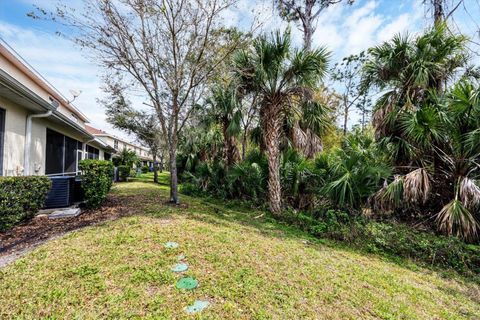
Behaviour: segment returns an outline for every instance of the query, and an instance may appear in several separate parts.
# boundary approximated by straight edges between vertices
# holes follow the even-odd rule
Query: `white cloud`
[[[96,65],[84,57],[78,49],[69,41],[48,33],[22,28],[9,24],[0,21],[0,33],[5,41],[22,57],[49,82],[61,93],[68,99],[73,99],[69,91],[72,89],[82,91],[81,95],[75,100],[74,105],[86,115],[94,126],[127,138],[127,135],[114,129],[105,121],[105,117],[102,106],[97,103],[96,99],[102,97],[101,85],[101,81],[98,76],[101,71]]]
[[[82,90],[82,94],[75,100],[75,105],[87,115],[95,126],[125,136],[117,130],[113,130],[106,122],[102,107],[95,100],[103,95],[100,89],[101,81],[98,76],[103,71],[82,55],[78,48],[68,41],[41,30],[46,30],[42,22],[34,22],[27,28],[0,22],[0,34],[13,47],[36,69],[43,75],[68,98],[70,89]],[[421,1],[409,0],[407,6],[403,0],[397,9],[402,12],[392,17],[386,14],[381,7],[393,0],[358,0],[350,7],[345,2],[331,6],[324,11],[319,18],[317,28],[313,38],[314,46],[325,45],[333,52],[332,63],[347,55],[356,53],[378,43],[390,39],[395,33],[407,31],[413,32],[419,29],[419,22],[423,15],[423,7]],[[263,24],[257,32],[269,32],[276,29],[284,30],[290,25],[282,20],[272,6],[274,0],[239,0],[234,8],[227,9],[223,15],[224,23],[228,26],[236,26],[244,30],[249,30],[255,18]],[[30,4],[35,4],[47,10],[54,10],[57,0],[17,0]],[[302,33],[295,24],[291,23],[293,41],[296,46],[302,46]],[[63,3],[81,9],[83,0],[70,0]],[[140,106],[143,98],[133,95],[130,100]],[[411,3],[411,8],[406,11],[402,6],[408,7]]]
[[[381,41],[386,41],[392,38],[394,35],[405,32],[409,28],[411,21],[411,15],[407,13],[408,14],[403,14],[401,15],[391,22],[384,27],[382,29],[379,33],[379,38],[377,38]]]
[[[369,47],[374,44],[376,39],[375,35],[377,31],[382,24],[384,19],[381,15],[376,13],[375,10],[378,5],[376,1],[370,1],[365,5],[355,10],[348,19],[345,25],[348,32],[347,42],[345,47],[348,54],[356,53]]]

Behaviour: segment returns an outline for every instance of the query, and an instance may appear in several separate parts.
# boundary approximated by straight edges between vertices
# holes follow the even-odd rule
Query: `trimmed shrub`
[[[104,160],[83,160],[79,162],[79,167],[82,172],[82,188],[84,191],[87,208],[95,208],[100,206],[105,200],[112,185],[113,173],[113,166],[112,162]]]
[[[44,204],[46,197],[51,186],[51,181],[45,176],[30,176],[26,177],[0,177],[0,232],[10,228],[21,221],[32,217]]]
[[[128,178],[130,175],[131,168],[129,166],[125,165],[122,165],[118,166],[118,173],[120,181],[125,181],[125,183],[128,179]]]
[[[151,169],[147,166],[142,166],[141,169],[142,173],[144,173],[144,174],[149,172],[150,170]]]

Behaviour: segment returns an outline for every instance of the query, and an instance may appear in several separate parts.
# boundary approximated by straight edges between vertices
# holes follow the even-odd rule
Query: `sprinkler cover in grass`
[[[184,263],[179,263],[177,264],[173,267],[171,269],[172,271],[177,273],[186,271],[187,269],[188,271],[188,265]]]
[[[179,279],[176,284],[177,289],[181,289],[190,290],[195,289],[198,285],[198,281],[195,279],[188,277],[180,279]]]
[[[196,300],[193,305],[186,307],[185,309],[187,313],[191,314],[203,311],[203,310],[209,306],[209,302],[208,301]]]
[[[179,246],[178,243],[169,241],[170,242],[165,243],[164,247],[165,246],[167,248],[174,249],[172,248],[177,248]]]

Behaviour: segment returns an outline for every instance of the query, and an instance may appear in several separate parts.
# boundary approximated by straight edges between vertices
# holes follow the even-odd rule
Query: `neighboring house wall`
[[[4,142],[3,169],[2,175],[13,176],[23,175],[25,136],[25,132],[26,120],[29,112],[20,106],[5,99],[0,96],[0,108],[5,110],[5,131]],[[45,175],[46,156],[47,128],[55,131],[65,136],[83,142],[82,150],[84,150],[85,142],[83,137],[79,135],[76,131],[66,126],[63,126],[47,119],[42,118],[38,119],[33,118],[32,121],[32,140],[30,154],[31,159],[29,171],[33,175]],[[93,146],[99,150],[99,159],[104,159],[104,151],[97,146]]]
[[[79,160],[87,158],[85,149],[87,143],[99,150],[95,155],[96,159],[104,159],[104,149],[111,151],[105,144],[86,131],[86,118],[82,113],[69,103],[37,73],[30,69],[24,61],[6,48],[0,41],[0,93],[0,109],[5,110],[5,128],[2,141],[3,147],[3,156],[0,149],[1,164],[0,175],[15,176],[26,174],[35,175],[73,173],[77,172]],[[26,129],[28,116],[34,114],[48,116],[31,118],[31,138],[28,168],[24,169],[25,161]],[[50,115],[44,114],[49,110]]]
[[[137,156],[141,157],[142,159],[147,158],[152,161],[151,157],[152,158],[150,154],[147,150],[143,148],[121,140],[111,136],[104,134],[100,135],[97,135],[98,137],[111,147],[115,149],[119,152],[123,150],[123,149],[132,150],[137,154]]]
[[[37,82],[32,79],[31,71],[26,68],[25,70],[21,70],[2,55],[0,53],[0,68],[28,88],[33,92],[42,98],[46,101],[50,101],[50,98],[53,94],[44,87],[40,86]],[[73,114],[77,113],[76,117],[81,119],[85,117],[77,111],[79,110],[70,109],[63,105],[61,100],[57,110],[65,115],[71,119]],[[84,127],[82,120],[77,122]],[[7,55],[9,53],[3,52]],[[53,97],[57,100],[59,99]]]

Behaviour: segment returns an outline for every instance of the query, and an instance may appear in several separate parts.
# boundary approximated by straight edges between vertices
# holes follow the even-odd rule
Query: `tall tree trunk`
[[[154,154],[153,157],[153,163],[154,179],[154,183],[158,183],[158,168],[156,158],[156,154]]]
[[[442,22],[443,24],[444,12],[444,0],[433,0],[434,14],[434,22],[435,26],[439,26]]]
[[[242,161],[245,160],[246,151],[247,145],[247,130],[245,129],[243,134],[242,141],[242,154],[241,159]]]
[[[177,147],[175,139],[171,139],[173,140],[170,145],[169,149],[170,163],[170,202],[175,204],[179,204],[178,191],[178,178],[177,173],[176,152],[176,147]]]
[[[304,49],[308,51],[310,51],[311,50],[313,33],[314,31],[311,24],[311,21],[308,20],[308,21],[304,23],[304,36],[303,34],[304,40]]]
[[[276,110],[275,105],[269,105],[262,119],[263,125],[265,149],[268,161],[268,168],[269,172],[268,181],[268,185],[269,205],[272,213],[278,215],[281,213],[281,196],[280,173],[280,142],[281,122],[281,118],[279,110]]]
[[[366,123],[365,121],[366,119],[366,110],[364,110],[366,109],[362,110],[362,132],[364,132]]]
[[[433,0],[434,20],[434,26],[436,27],[440,27],[444,20],[444,1],[446,0]],[[443,93],[444,91],[444,84],[443,86],[445,79],[441,76],[436,79],[436,87],[439,93]]]
[[[346,97],[344,97],[344,111],[343,128],[343,134],[346,135],[347,131],[348,121],[349,109],[348,102]]]
[[[315,30],[315,28],[313,25],[314,19],[313,15],[314,15],[313,11],[315,4],[316,1],[307,1],[309,0],[305,1],[305,11],[301,18],[301,19],[303,30],[304,49],[307,51],[311,51],[312,40],[313,34]]]

